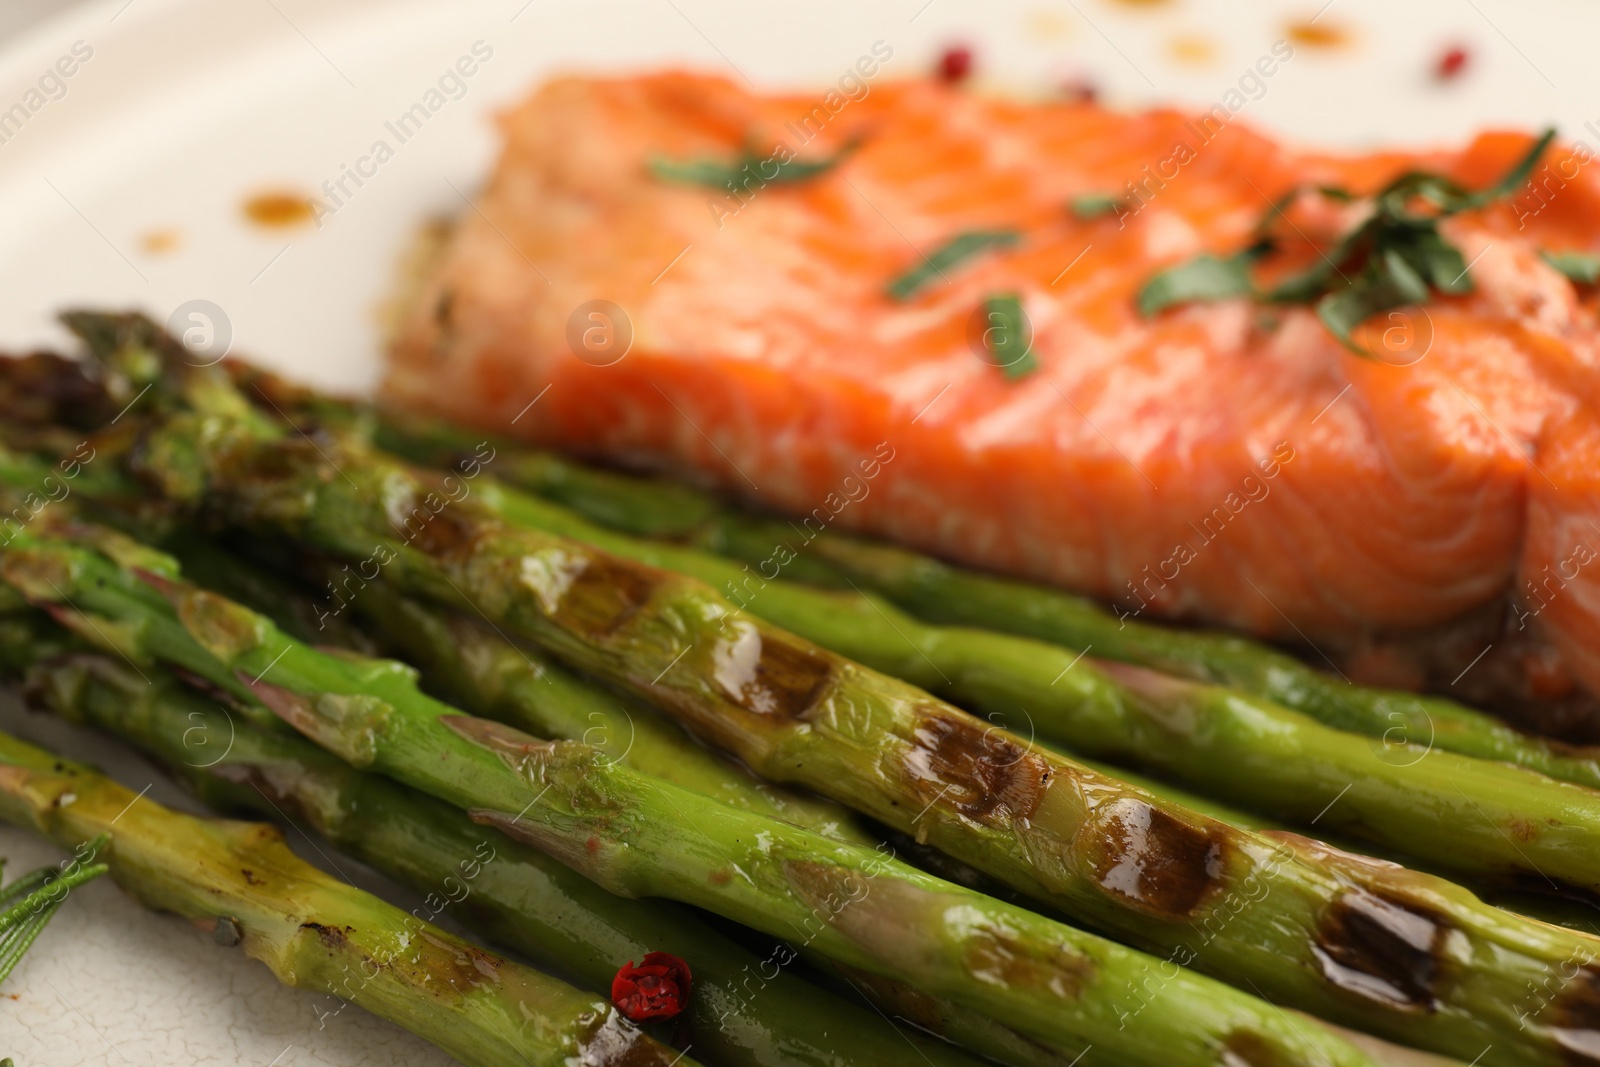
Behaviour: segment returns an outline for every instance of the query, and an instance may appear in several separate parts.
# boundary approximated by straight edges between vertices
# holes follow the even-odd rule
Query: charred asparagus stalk
[[[167,672],[147,664],[142,677],[108,655],[81,654],[36,659],[27,675],[33,699],[66,718],[106,730],[143,748],[179,776],[210,805],[271,820],[286,811],[342,850],[426,895],[424,908],[456,915],[472,928],[598,991],[606,991],[620,964],[663,950],[689,960],[694,977],[687,1036],[696,1057],[708,1064],[738,1065],[753,1062],[791,1067],[891,1063],[911,1048],[936,1067],[975,1067],[976,1061],[948,1045],[897,1029],[878,1013],[846,1003],[783,970],[793,951],[763,959],[735,945],[685,911],[657,902],[623,900],[605,892],[549,857],[472,822],[464,813],[375,775],[360,773],[299,737],[263,733],[179,684]],[[976,1020],[960,1019],[954,1029],[969,1040],[983,1039],[996,1052],[1028,1047],[993,1024],[975,1038]],[[37,645],[25,620],[0,621],[13,649]],[[1040,1050],[1031,1057],[1003,1060],[1021,1067],[1064,1067],[1068,1059]]]
[[[751,589],[744,602],[752,613],[840,654],[944,696],[1004,723],[1093,758],[1150,767],[1198,792],[1290,822],[1373,842],[1387,851],[1476,876],[1549,880],[1600,891],[1600,860],[1585,843],[1600,839],[1600,793],[1501,762],[1467,757],[1397,735],[1377,738],[1330,728],[1312,718],[1234,690],[1166,677],[1140,668],[1082,658],[1064,648],[990,631],[932,626],[860,593],[833,594],[778,580],[747,587],[748,574],[691,549],[634,539],[595,528],[563,510],[506,490],[492,498],[499,517],[734,590]],[[1432,831],[1447,814],[1457,832],[1447,839]]]
[[[200,819],[172,812],[92,771],[8,736],[0,734],[0,819],[33,829],[69,849],[101,834],[110,834],[110,846],[101,853],[114,880],[148,907],[176,913],[208,929],[224,945],[239,945],[287,984],[338,996],[395,1022],[431,1041],[470,1067],[557,1067],[577,1061],[619,1065],[691,1063],[627,1023],[606,1002],[529,968],[504,960],[328,876],[293,856],[274,827]]]
[[[580,741],[642,772],[727,803],[781,819],[839,839],[870,846],[877,844],[855,824],[853,813],[838,804],[765,784],[739,765],[698,745],[678,726],[645,703],[583,682],[539,651],[519,645],[466,618],[400,595],[377,576],[371,582],[347,568],[323,568],[330,594],[324,606],[275,581],[236,556],[193,537],[183,537],[174,550],[187,576],[261,611],[307,643],[340,645],[362,651],[384,650],[419,668],[444,698],[476,714],[500,720],[541,738]]]
[[[1179,967],[919,872],[885,855],[732,807],[641,775],[578,743],[539,741],[508,727],[461,714],[417,691],[411,673],[397,664],[321,652],[289,639],[261,615],[176,579],[174,565],[132,571],[77,543],[43,538],[31,528],[0,564],[5,579],[41,605],[103,615],[84,635],[115,625],[136,638],[122,650],[140,654],[136,637],[162,619],[181,625],[212,661],[196,673],[210,680],[246,678],[252,696],[346,761],[389,775],[470,811],[474,819],[542,848],[612,892],[629,896],[658,895],[702,906],[778,937],[801,937],[810,947],[840,963],[908,983],[1074,1054],[1090,1045],[1123,1063],[1228,1064],[1242,1057],[1355,1064],[1372,1060],[1329,1031],[1290,1019],[1268,1004]],[[1262,872],[1296,865],[1291,847],[1252,843],[1225,865]],[[1081,849],[1092,864],[1109,843],[1090,840]],[[1057,789],[1049,795],[1070,808],[1082,800]],[[117,553],[116,539],[101,536],[99,547]]]
[[[398,542],[363,515],[359,494],[340,494],[334,527],[349,545],[391,539],[386,574],[459,600],[467,588],[492,619],[528,632],[613,680],[659,696],[684,719],[772,776],[806,781],[1100,927],[1168,955],[1167,969],[1188,960],[1283,1000],[1408,1042],[1460,1054],[1551,1062],[1585,1003],[1589,940],[1495,911],[1449,883],[1325,851],[1302,839],[1273,839],[1233,830],[1041,751],[916,692],[761,625],[738,618],[698,583],[630,565],[583,546],[499,527],[491,517],[475,517],[470,552],[429,556]],[[898,866],[881,867],[881,858],[645,781],[574,744],[541,744],[429,701],[396,665],[334,658],[291,641],[263,618],[176,580],[173,565],[149,566],[148,553],[96,534],[99,548],[145,560],[140,576],[76,541],[52,540],[46,519],[5,553],[0,575],[39,604],[108,616],[83,632],[154,633],[176,622],[194,643],[181,657],[214,681],[246,679],[253,693],[323,745],[518,831],[615,891],[671,895],[776,933],[834,891],[881,884],[892,888],[819,930],[815,947],[845,963],[903,979],[1048,1041],[1127,1040],[1073,1014],[1045,1020],[1038,986],[1017,997],[974,989],[960,952],[990,953],[994,929],[1029,932],[1018,949],[1056,979],[1075,966],[1032,939],[1077,946],[1102,978],[1120,982],[1152,958],[1106,956],[1104,942]],[[336,475],[257,499],[316,507],[320,493],[347,482]],[[956,903],[988,916],[981,931],[949,928]],[[664,841],[661,829],[674,821],[704,829],[704,842]],[[862,938],[854,918],[896,929],[893,946]],[[310,513],[284,525],[341,547]],[[1529,982],[1557,991],[1534,1011],[1519,1001]],[[285,472],[284,456],[274,456],[251,481],[253,494],[264,490],[263,471]],[[571,575],[552,607],[542,604],[553,574]],[[362,472],[352,454],[331,456],[351,478]],[[1271,896],[1271,915],[1246,909],[1245,902]],[[547,785],[560,799],[527,806]],[[393,494],[399,467],[379,480]],[[758,847],[763,840],[783,843],[774,855]]]

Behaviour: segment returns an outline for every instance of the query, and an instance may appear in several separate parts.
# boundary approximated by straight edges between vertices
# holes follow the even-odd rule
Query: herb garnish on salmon
[[[780,143],[764,157],[748,142],[739,157],[730,162],[708,158],[678,161],[662,158],[650,159],[648,166],[654,176],[664,181],[731,188],[753,179],[762,184],[781,184],[805,181],[833,169],[859,147],[859,139],[852,138],[831,156],[815,159],[798,159],[788,147]]]
[[[943,275],[948,270],[988,249],[1012,247],[1020,238],[1020,234],[1012,230],[975,230],[961,233],[951,238],[933,252],[922,257],[922,262],[891,281],[886,290],[889,296],[896,301],[908,300],[924,287]]]
[[[1138,294],[1140,311],[1147,316],[1179,303],[1251,295],[1264,303],[1315,304],[1319,320],[1348,348],[1361,355],[1371,355],[1352,340],[1352,331],[1373,314],[1396,307],[1427,302],[1431,290],[1454,296],[1472,291],[1469,264],[1437,228],[1440,219],[1488,205],[1510,195],[1524,182],[1556,133],[1550,128],[1495,184],[1474,193],[1447,176],[1427,171],[1409,171],[1393,179],[1371,198],[1372,211],[1315,264],[1262,291],[1253,284],[1248,268],[1277,249],[1276,223],[1300,195],[1308,192],[1340,202],[1353,202],[1357,197],[1339,186],[1296,187],[1272,205],[1257,228],[1258,240],[1228,259],[1205,254],[1155,274]]]

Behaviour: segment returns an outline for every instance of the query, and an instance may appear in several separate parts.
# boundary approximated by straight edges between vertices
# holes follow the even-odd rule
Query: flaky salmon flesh
[[[1322,650],[1372,680],[1414,684],[1470,666],[1456,688],[1513,674],[1522,696],[1552,702],[1600,694],[1600,349],[1593,298],[1544,259],[1546,252],[1600,249],[1600,172],[1582,142],[1555,142],[1516,194],[1438,224],[1468,266],[1473,291],[1371,316],[1345,347],[1309,307],[1232,298],[1141,314],[1135,298],[1156,271],[1201,255],[1239,252],[1276,198],[1308,183],[1370,193],[1406,169],[1425,168],[1481,189],[1512,169],[1534,140],[1527,132],[1485,133],[1461,149],[1342,156],[1287,146],[1253,131],[1226,111],[1121,113],[1088,103],[995,100],[939,82],[855,79],[851,94],[762,95],[720,77],[664,72],[643,77],[558,79],[500,118],[505,148],[489,182],[428,269],[398,328],[384,391],[389,401],[591,456],[688,472],[815,526],[870,532],[966,564],[1059,585],[1113,603],[1130,616],[1204,621]],[[1281,271],[1317,261],[1365,210],[1361,204],[1303,195],[1286,208]],[[1000,366],[982,318],[996,296],[1015,296],[1032,332],[1028,366]],[[933,271],[954,235],[1007,230],[1018,235]],[[750,161],[734,186],[683,179],[685,166]],[[898,300],[889,283],[920,267],[928,283]],[[1068,205],[1104,195],[1116,205],[1095,214]],[[808,176],[792,177],[794,164],[829,163]]]

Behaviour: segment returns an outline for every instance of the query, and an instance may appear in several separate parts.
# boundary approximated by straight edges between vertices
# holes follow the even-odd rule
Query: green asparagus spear
[[[1476,759],[1394,737],[1376,739],[1327,727],[1311,718],[1232,690],[1164,678],[1142,669],[1084,659],[1062,648],[995,632],[930,626],[863,594],[833,594],[781,581],[762,581],[724,561],[682,547],[637,540],[596,528],[567,512],[509,490],[481,493],[502,518],[721,586],[755,614],[839,653],[985,713],[994,722],[1023,727],[1076,752],[1115,763],[1147,766],[1202,793],[1282,819],[1373,842],[1384,850],[1477,877],[1540,879],[1600,892],[1600,857],[1588,843],[1600,840],[1600,793],[1495,761]],[[1448,839],[1434,832],[1446,817],[1457,829]]]
[[[336,549],[381,542],[387,576],[482,609],[499,624],[529,632],[590,669],[647,694],[770,777],[804,781],[1065,910],[1169,957],[1163,968],[1191,961],[1289,1003],[1413,1043],[1462,1055],[1549,1062],[1583,1008],[1591,941],[1495,911],[1449,883],[1325,851],[1304,839],[1262,837],[1235,831],[1039,750],[919,693],[733,613],[698,583],[625,563],[574,543],[503,527],[490,516],[448,513],[472,550],[429,556],[402,543],[334,470],[265,492],[291,468],[281,454],[249,464],[251,513]],[[175,581],[173,566],[143,568],[144,582],[100,554],[31,531],[5,554],[0,576],[39,603],[105,615],[130,633],[156,633],[175,620],[218,662],[192,669],[215,681],[242,677],[288,721],[334,750],[458,804],[492,808],[496,823],[521,830],[611,889],[676,895],[766,930],[789,921],[820,886],[750,874],[749,865],[773,871],[750,842],[782,840],[791,863],[823,839],[714,804],[703,817],[686,818],[700,803],[580,751],[584,747],[508,740],[504,728],[456,717],[419,694],[405,671],[327,656],[290,641],[264,619]],[[1036,999],[974,994],[958,967],[934,976],[896,956],[889,973],[1047,1040],[1094,1039],[1077,1017],[1046,1024]],[[486,798],[497,767],[485,745],[561,793],[563,807],[523,809],[537,788]],[[864,947],[849,923],[818,929],[818,949],[848,964],[884,972],[879,941]],[[897,866],[892,869],[953,906],[957,898],[1026,930],[1017,910]],[[330,458],[349,478],[374,476],[392,504],[404,469],[341,451]],[[699,843],[668,845],[654,836],[676,813],[678,823],[722,828]],[[207,500],[235,507],[244,500],[218,480],[207,488]],[[873,854],[830,844],[861,877]],[[202,454],[243,461],[235,446],[215,442]],[[1529,983],[1555,992],[1531,1007],[1522,994]],[[920,891],[894,916],[908,920],[926,903]],[[574,832],[593,836],[595,851],[572,848]],[[954,967],[948,949],[916,951]],[[1050,937],[1098,940],[1051,925]],[[143,455],[171,454],[152,436]],[[1271,896],[1270,913],[1245,906]],[[99,548],[118,552],[116,540],[99,536]],[[953,936],[937,922],[928,936]]]
[[[1104,609],[1090,600],[1063,591],[956,567],[896,546],[828,534],[814,542],[814,554],[860,587],[874,590],[929,621],[999,630],[1057,644],[1076,654],[1093,648],[1093,655],[1134,664],[1208,684],[1228,686],[1302,712],[1337,729],[1435,747],[1473,757],[1511,762],[1565,781],[1600,789],[1600,749],[1550,741],[1516,730],[1495,717],[1440,697],[1355,685],[1258,642],[1220,632],[1161,626]]]
[[[390,650],[451,680],[443,699],[546,738],[546,723],[577,722],[571,715],[549,701],[530,693],[526,706],[518,700],[506,701],[500,677],[486,666],[501,662],[516,678],[523,653],[489,630],[461,617],[401,596],[383,585],[376,597],[352,600],[356,612],[370,618],[373,626],[394,636]],[[1471,882],[1467,885],[1494,905],[1590,934],[1600,933],[1600,911],[1545,887]],[[1215,801],[1160,780],[1066,752],[1087,767],[1229,825],[1252,831],[1287,831],[1287,825]],[[224,577],[249,589],[240,599],[258,609],[308,619],[315,615],[300,599],[279,586],[266,595],[257,587],[268,585],[257,572],[234,557],[213,550],[200,583],[226,593],[230,590],[209,580]],[[1006,891],[969,868],[963,868],[936,852],[915,863],[939,875],[995,896]],[[922,1006],[914,1014],[948,1020],[954,1006]],[[583,738],[607,751],[614,732],[609,727]],[[595,699],[592,691],[570,693],[575,707],[581,710]],[[1337,847],[1356,853],[1371,850],[1324,834]],[[900,998],[896,1005],[903,1011],[912,1011],[917,1001]],[[189,557],[182,559],[185,571],[194,577]],[[653,715],[654,711],[639,704],[634,712]],[[652,767],[631,763],[647,773],[657,773]],[[1391,853],[1381,857],[1392,862],[1401,858]],[[542,659],[541,668],[560,670]],[[580,740],[579,733],[556,735]],[[253,602],[252,595],[269,603]]]
[[[288,812],[346,852],[426,895],[422,909],[458,916],[471,927],[582,983],[587,989],[605,991],[620,964],[663,950],[689,961],[694,979],[688,1035],[694,1054],[706,1064],[765,1064],[777,1067],[841,1067],[887,1063],[913,1049],[921,1062],[944,1067],[976,1064],[969,1056],[941,1043],[899,1030],[880,1015],[832,997],[778,966],[735,945],[684,910],[654,902],[632,902],[610,895],[544,854],[477,825],[454,808],[352,768],[303,740],[261,732],[176,683],[168,673],[146,664],[143,677],[103,654],[36,661],[28,675],[34,700],[67,718],[104,729],[140,746],[185,780],[209,805],[271,819]],[[1065,1066],[1066,1058],[1043,1052],[1011,1062],[1024,1067]],[[6,638],[23,645],[29,636],[12,623]],[[1017,1046],[1016,1037],[990,1034],[991,1043]],[[899,992],[890,987],[881,1003],[892,1005]]]
[[[576,1062],[623,1065],[691,1063],[630,1025],[605,1002],[552,978],[494,955],[328,876],[291,854],[275,827],[201,819],[172,812],[90,770],[8,736],[0,734],[0,819],[35,830],[68,849],[106,832],[112,839],[104,856],[113,879],[148,907],[175,912],[212,931],[219,944],[240,946],[287,984],[339,996],[417,1033],[471,1067],[559,1067]]]
[[[401,595],[381,580],[350,585],[348,572],[314,559],[295,560],[256,541],[247,550],[279,571],[309,568],[314,577],[334,573],[354,614],[370,621],[371,633],[361,632],[361,641],[335,643],[370,654],[382,651],[420,667],[422,687],[440,699],[546,739],[581,740],[636,769],[728,803],[778,817],[838,839],[875,846],[880,839],[861,830],[850,810],[815,796],[780,789],[692,743],[676,724],[642,701],[580,681],[540,653],[460,614]],[[317,644],[315,632],[300,632],[283,621],[316,618],[320,611],[297,589],[213,544],[205,552],[179,556],[186,573],[201,584],[262,612],[296,638]],[[941,877],[1003,899],[1016,899],[1015,891],[901,833],[892,844],[909,862]],[[190,560],[205,559],[204,569],[196,575]]]
[[[140,634],[164,617],[183,626],[212,661],[196,671],[207,680],[247,679],[252,695],[325,748],[350,762],[388,775],[470,811],[474,819],[543,849],[609,890],[625,896],[661,895],[710,909],[775,936],[792,937],[836,961],[910,984],[1075,1054],[1090,1046],[1119,1063],[1231,1064],[1239,1061],[1371,1063],[1370,1057],[1313,1025],[1293,1021],[1270,1005],[1192,972],[922,873],[883,854],[732,807],[639,774],[577,742],[542,742],[503,725],[463,715],[419,692],[409,670],[391,662],[325,653],[291,640],[261,615],[175,579],[175,565],[137,572],[76,543],[42,538],[32,529],[0,562],[3,578],[42,605],[69,604]],[[1262,841],[1214,863],[1267,876],[1296,866],[1297,846]],[[1093,839],[1079,845],[1084,863],[1102,863],[1119,842]],[[1056,789],[1038,813],[1056,803],[1075,809],[1083,799]],[[116,539],[101,537],[98,548],[118,552]],[[1278,879],[1285,895],[1306,889]],[[1560,933],[1530,930],[1547,941]],[[146,650],[124,641],[124,653]]]
[[[696,744],[681,728],[644,703],[585,683],[536,650],[521,646],[473,621],[398,594],[375,574],[373,580],[331,565],[323,569],[329,594],[320,604],[290,590],[235,555],[197,537],[179,537],[173,551],[191,579],[260,610],[301,640],[371,652],[380,648],[420,668],[441,697],[476,714],[500,720],[541,738],[581,741],[638,770],[730,804],[777,817],[839,839],[870,846],[877,842],[855,825],[853,814],[836,804],[765,784],[739,765]],[[357,616],[368,625],[364,632],[354,624]]]
[[[360,627],[353,614],[339,609],[337,600],[328,605],[303,594],[269,569],[250,565],[239,553],[194,530],[180,526],[159,537],[144,538],[178,560],[184,573],[193,581],[242,602],[270,616],[291,635],[307,643],[342,647],[367,654],[377,654],[380,644]]]
[[[813,536],[789,524],[726,509],[686,531],[664,514],[654,530],[638,516],[656,490],[656,483],[533,454],[560,474],[534,477],[535,459],[512,453],[496,473],[507,481],[579,511],[593,521],[628,532],[678,539],[755,567],[772,566],[775,552],[794,556],[794,564],[780,569],[784,579],[876,592],[925,621],[1015,634],[1059,645],[1073,654],[1090,653],[1202,682],[1234,688],[1303,713],[1333,728],[1519,765],[1557,779],[1600,789],[1600,750],[1551,741],[1517,730],[1495,717],[1440,697],[1351,684],[1257,641],[1221,632],[1171,627],[1137,620],[1065,591],[954,566],[908,549],[829,531]],[[623,500],[636,506],[624,513]]]
[[[1483,882],[1469,880],[1462,883],[1490,904],[1528,917],[1563,926],[1591,936],[1600,936],[1600,907],[1589,894],[1564,890],[1552,890],[1549,886],[1523,883]],[[1266,833],[1285,833],[1291,830],[1282,823],[1220,803],[1167,782],[1106,764],[1079,759],[1087,766],[1145,790],[1170,802],[1204,814],[1236,828]],[[1396,855],[1375,854],[1365,846],[1325,836],[1324,843],[1350,853],[1371,856],[1379,861],[1402,862]],[[1441,873],[1430,868],[1429,873]]]

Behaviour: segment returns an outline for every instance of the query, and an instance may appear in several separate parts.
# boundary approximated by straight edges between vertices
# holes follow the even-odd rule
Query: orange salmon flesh
[[[1085,592],[1141,617],[1198,620],[1350,652],[1491,614],[1500,643],[1527,658],[1521,684],[1537,698],[1600,692],[1600,354],[1593,299],[1541,259],[1541,250],[1600,250],[1600,180],[1581,146],[1553,144],[1523,192],[1440,225],[1469,264],[1474,292],[1372,317],[1356,335],[1377,359],[1343,348],[1307,306],[1267,306],[1239,298],[1140,316],[1134,297],[1155,271],[1201,253],[1238,252],[1273,200],[1302,182],[1370,192],[1406,169],[1431,168],[1476,189],[1494,183],[1531,147],[1528,133],[1485,133],[1461,150],[1340,156],[1288,147],[1242,126],[1165,110],[1126,115],[1087,103],[1028,103],[986,98],[933,80],[881,84],[834,111],[808,95],[759,95],[718,77],[665,72],[643,77],[558,79],[500,118],[505,148],[489,183],[432,263],[396,334],[385,388],[386,400],[594,457],[691,473],[780,512],[896,540],[952,560]],[[987,353],[979,310],[995,294],[1016,294],[1031,324],[1035,372],[1009,378]],[[1288,212],[1285,267],[1312,263],[1362,208],[1302,197]],[[946,268],[906,301],[885,288],[959,232],[1017,230],[1020,239]],[[662,179],[650,161],[737,160],[748,148],[757,162],[737,191]],[[803,181],[767,181],[773,156],[822,161],[853,145],[837,165]],[[1088,220],[1067,209],[1075,197],[1107,193],[1124,199],[1116,211]]]

